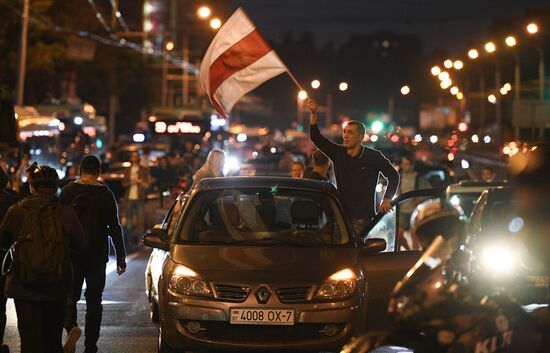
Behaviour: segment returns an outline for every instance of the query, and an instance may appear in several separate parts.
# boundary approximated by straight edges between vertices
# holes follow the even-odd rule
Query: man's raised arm
[[[307,102],[310,112],[310,137],[313,143],[324,153],[331,159],[333,160],[333,157],[336,151],[340,146],[332,142],[322,135],[319,128],[317,114],[318,106],[315,100],[308,98]]]

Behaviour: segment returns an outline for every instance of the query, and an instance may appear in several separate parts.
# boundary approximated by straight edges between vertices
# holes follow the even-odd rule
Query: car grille
[[[260,343],[272,344],[276,343],[281,344],[295,342],[303,343],[309,341],[317,340],[327,338],[322,332],[326,324],[313,324],[297,323],[293,326],[247,325],[232,325],[226,322],[206,321],[198,321],[203,329],[193,336],[200,338],[217,341],[237,343]],[[338,333],[345,329],[346,324],[342,323],[336,324]],[[184,327],[190,322],[186,320],[180,320],[180,324]]]
[[[231,301],[240,302],[244,301],[247,297],[250,291],[249,287],[231,285],[219,284],[214,284],[217,295],[219,299]]]
[[[312,287],[310,286],[303,286],[299,287],[277,288],[277,293],[280,300],[284,303],[290,303],[304,301],[308,300],[308,297]]]

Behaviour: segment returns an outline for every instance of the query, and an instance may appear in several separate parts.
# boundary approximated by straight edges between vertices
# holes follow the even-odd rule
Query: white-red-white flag
[[[241,8],[239,8],[225,23],[219,30],[210,45],[203,59],[200,69],[199,79],[213,106],[221,116],[228,117],[229,112],[240,98],[266,81],[286,71],[286,67],[275,52],[267,43]]]

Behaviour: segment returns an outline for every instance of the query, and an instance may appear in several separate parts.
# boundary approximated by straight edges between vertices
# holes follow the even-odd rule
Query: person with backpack
[[[56,195],[59,179],[55,169],[44,165],[33,167],[30,176],[31,195],[9,208],[0,226],[0,247],[9,251],[11,262],[7,275],[4,295],[14,299],[18,322],[18,327],[21,343],[21,353],[59,353],[63,351],[61,342],[67,297],[72,281],[70,254],[80,252],[84,238],[83,231],[75,211],[69,206],[60,205]]]
[[[6,187],[8,183],[8,176],[0,166],[0,224],[7,211],[12,205],[17,203],[17,198],[13,195],[6,191]],[[6,325],[7,321],[6,312],[6,306],[7,298],[3,295],[4,291],[6,275],[0,275],[0,353],[9,353],[9,347],[3,343],[3,339]],[[5,255],[5,251],[0,251],[1,259],[3,259]]]
[[[77,303],[80,299],[84,280],[86,281],[86,290],[85,353],[97,353],[97,342],[99,338],[102,315],[102,296],[106,279],[106,265],[109,259],[109,235],[116,251],[117,271],[119,275],[125,272],[126,266],[124,241],[118,215],[118,210],[114,195],[107,186],[101,184],[97,180],[101,171],[101,164],[98,158],[92,155],[87,155],[82,160],[80,166],[80,179],[71,183],[63,188],[60,195],[60,204],[69,205],[75,210],[84,229],[86,242],[81,255],[73,258],[74,274],[73,296],[69,300],[65,322],[65,328],[68,332],[65,353],[74,353],[77,340],[81,332],[77,325]]]

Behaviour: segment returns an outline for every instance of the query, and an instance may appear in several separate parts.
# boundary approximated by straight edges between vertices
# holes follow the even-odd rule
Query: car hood
[[[222,246],[176,245],[172,251],[172,260],[177,263],[185,265],[198,272],[209,272],[212,276],[215,272],[225,275],[237,272],[240,274],[247,273],[247,277],[264,277],[266,273],[270,273],[270,277],[275,278],[278,274],[286,278],[293,277],[304,279],[315,280],[323,279],[332,274],[345,268],[353,268],[358,260],[358,252],[356,248],[307,248],[284,246]]]

